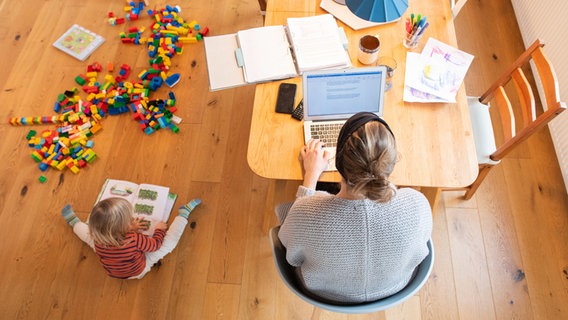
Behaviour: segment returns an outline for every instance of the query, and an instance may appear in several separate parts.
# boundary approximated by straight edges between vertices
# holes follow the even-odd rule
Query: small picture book
[[[170,193],[169,188],[161,186],[149,184],[137,184],[132,182],[120,180],[107,179],[104,184],[97,198],[96,202],[113,197],[123,198],[132,203],[134,211],[134,216],[150,221],[149,229],[142,232],[148,235],[153,235],[155,222],[160,221],[167,222],[175,202],[177,198],[176,194]]]
[[[59,39],[52,44],[57,48],[74,57],[82,61],[83,61],[106,40],[101,36],[96,34],[74,23]]]

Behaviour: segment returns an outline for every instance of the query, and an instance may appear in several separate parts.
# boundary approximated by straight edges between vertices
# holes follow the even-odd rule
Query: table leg
[[[434,215],[440,199],[441,191],[442,189],[438,187],[421,187],[420,190],[425,196],[428,200],[430,204],[432,211],[433,215]]]
[[[258,0],[260,8],[261,14],[262,12],[263,16],[266,11],[267,4],[266,0]]]

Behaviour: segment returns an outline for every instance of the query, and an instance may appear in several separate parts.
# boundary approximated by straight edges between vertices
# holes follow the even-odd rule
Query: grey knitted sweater
[[[287,261],[297,268],[306,289],[318,296],[334,301],[352,303],[376,300],[393,294],[404,288],[411,278],[416,267],[428,254],[427,241],[431,238],[432,226],[432,216],[428,201],[422,194],[415,190],[407,188],[399,189],[393,199],[386,203],[379,203],[368,199],[362,200],[348,200],[320,191],[313,190],[300,186],[294,203],[279,206],[276,211],[281,224],[279,238],[287,250]]]

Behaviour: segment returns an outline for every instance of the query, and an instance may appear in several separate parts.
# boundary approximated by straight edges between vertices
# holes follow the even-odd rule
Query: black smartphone
[[[281,113],[292,114],[294,107],[295,98],[296,90],[297,85],[292,83],[281,83],[279,86],[277,99],[276,106],[276,112]]]

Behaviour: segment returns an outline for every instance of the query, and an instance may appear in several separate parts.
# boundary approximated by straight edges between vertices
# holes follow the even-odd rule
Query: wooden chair
[[[450,0],[451,9],[453,18],[455,19],[467,1],[468,0]]]
[[[566,109],[566,104],[560,101],[558,82],[553,67],[543,51],[544,44],[537,39],[481,97],[469,97],[468,102],[479,166],[479,174],[473,184],[467,187],[465,199],[470,199],[476,191],[491,168],[497,164],[512,150]],[[541,87],[541,98],[544,111],[540,115],[536,116],[535,97],[534,91],[521,67],[528,65],[531,60],[534,64],[533,73],[540,79]],[[489,101],[495,102],[500,115],[503,132],[503,142],[500,146],[496,147],[495,133],[489,112]],[[515,90],[508,89],[516,93],[516,97],[507,94],[504,86],[513,80]],[[516,115],[522,115],[522,121],[515,121],[515,114],[513,110],[517,110]],[[510,103],[513,98],[516,104]]]
[[[359,314],[377,312],[392,307],[401,303],[415,295],[426,282],[432,270],[434,261],[434,251],[431,239],[428,243],[429,253],[419,266],[414,277],[407,286],[397,293],[388,297],[375,301],[351,305],[342,305],[321,301],[310,294],[305,292],[300,284],[293,267],[289,265],[286,259],[286,249],[279,240],[278,233],[280,226],[276,226],[271,229],[269,235],[274,260],[278,273],[283,281],[290,290],[304,301],[316,307],[329,311],[348,314]]]

